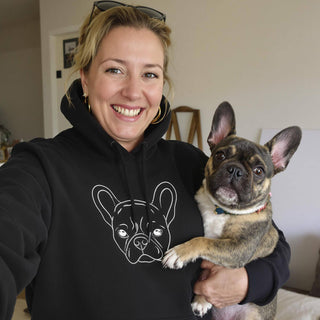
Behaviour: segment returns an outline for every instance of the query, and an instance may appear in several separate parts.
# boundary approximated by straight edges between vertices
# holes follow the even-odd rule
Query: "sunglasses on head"
[[[151,18],[154,18],[164,22],[166,21],[166,15],[152,8],[144,6],[135,6],[115,1],[95,1],[93,4],[92,12],[91,13],[89,23],[90,25],[93,16],[94,8],[96,7],[101,11],[105,11],[115,7],[123,6],[128,7],[132,7],[146,14]]]

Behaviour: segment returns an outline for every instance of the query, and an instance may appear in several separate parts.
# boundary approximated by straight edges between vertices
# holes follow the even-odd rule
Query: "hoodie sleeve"
[[[11,319],[17,295],[23,288],[30,283],[36,274],[40,261],[40,257],[39,252],[47,237],[47,233],[49,221],[48,214],[50,206],[49,189],[40,163],[35,156],[25,152],[13,156],[7,163],[0,168],[0,307],[0,319]]]
[[[258,305],[266,305],[274,298],[278,290],[289,278],[289,262],[291,254],[290,248],[284,236],[283,232],[278,229],[274,224],[279,233],[279,241],[273,253],[266,257],[255,260],[245,266],[248,276],[249,282],[249,286],[246,298],[240,303],[243,304],[252,302]]]

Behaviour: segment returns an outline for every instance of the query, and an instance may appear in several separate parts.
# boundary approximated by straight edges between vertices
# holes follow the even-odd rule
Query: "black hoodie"
[[[196,148],[186,143],[162,140],[170,120],[170,113],[158,124],[152,125],[146,130],[143,142],[131,152],[127,151],[107,134],[83,104],[81,83],[77,79],[70,88],[72,106],[64,96],[60,109],[73,127],[61,133],[52,139],[38,139],[17,145],[11,158],[0,170],[0,320],[10,319],[13,310],[16,294],[26,286],[27,300],[33,320],[110,319],[147,319],[186,320],[196,319],[190,308],[193,292],[193,284],[198,275],[199,262],[190,264],[182,270],[176,271],[163,268],[161,262],[164,253],[170,247],[203,234],[201,217],[193,197],[202,182],[203,170],[207,157]],[[273,283],[282,283],[286,275],[286,270],[279,273],[276,267],[285,260],[279,256],[287,254],[286,243],[281,242],[272,263],[262,261],[248,269],[249,279],[254,279],[262,269],[268,274],[266,281],[273,282],[264,289],[256,289],[251,283],[247,299],[257,296],[267,301],[274,292]],[[163,113],[165,108],[165,97],[161,103]]]

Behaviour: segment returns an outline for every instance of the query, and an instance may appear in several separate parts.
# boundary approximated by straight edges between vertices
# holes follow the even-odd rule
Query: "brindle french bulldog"
[[[260,257],[264,257],[272,253],[278,241],[278,233],[272,224],[272,209],[270,201],[270,192],[271,178],[277,173],[285,169],[301,141],[301,129],[295,126],[284,129],[263,146],[239,137],[235,135],[235,118],[233,109],[229,103],[225,102],[218,107],[213,118],[211,131],[208,138],[208,143],[212,153],[205,168],[205,176],[202,186],[196,194],[196,198],[203,218],[205,237],[196,237],[167,251],[162,263],[167,268],[178,269],[199,258],[205,259],[228,268],[239,268]],[[276,298],[266,306],[260,306],[250,303],[243,305],[236,305],[220,309],[213,308],[212,312],[214,319],[274,319],[276,311]],[[213,306],[201,296],[196,296],[192,304],[192,308],[195,314],[202,316]]]

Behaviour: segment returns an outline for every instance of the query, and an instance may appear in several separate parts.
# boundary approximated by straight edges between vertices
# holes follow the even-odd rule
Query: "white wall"
[[[86,0],[59,0],[55,1],[47,0],[40,0],[40,13],[41,35],[42,65],[43,88],[44,112],[44,132],[46,137],[51,137],[58,133],[57,111],[58,113],[57,106],[58,102],[61,97],[57,97],[58,85],[59,80],[56,79],[56,67],[55,63],[56,59],[56,55],[55,46],[57,37],[77,31],[93,2]]]
[[[42,92],[41,61],[40,38],[40,20],[32,20],[30,21],[24,21],[20,24],[4,26],[2,25],[0,29],[0,68],[1,72],[0,83],[0,123],[6,126],[12,133],[11,139],[21,139],[28,140],[35,137],[43,136],[43,115]]]
[[[213,111],[220,102],[227,99],[236,109],[239,135],[258,140],[261,128],[282,127],[296,123],[305,128],[315,129],[320,127],[320,97],[319,93],[320,65],[320,43],[319,39],[320,21],[318,14],[320,10],[320,0],[197,0],[136,0],[132,3],[152,6],[167,13],[167,23],[172,29],[173,46],[170,73],[175,85],[175,95],[171,102],[172,106],[187,105],[201,109],[202,131],[205,147]],[[55,133],[52,127],[51,111],[51,87],[55,74],[50,68],[49,37],[55,34],[75,30],[81,23],[83,18],[91,9],[92,1],[84,0],[41,0],[40,3],[45,124],[45,135],[50,136]]]
[[[315,147],[320,142],[320,130],[303,130],[301,143],[296,153],[291,160],[286,170],[280,173],[273,178],[271,187],[272,195],[271,201],[274,213],[273,217],[277,224],[282,229],[291,248],[292,257],[290,263],[291,276],[286,285],[304,290],[310,290],[314,282],[316,266],[319,257],[318,253],[320,248],[320,214],[319,189],[320,171],[318,170],[320,153],[320,149]],[[262,131],[261,140],[265,142],[270,140],[279,130],[273,129],[266,129]]]

